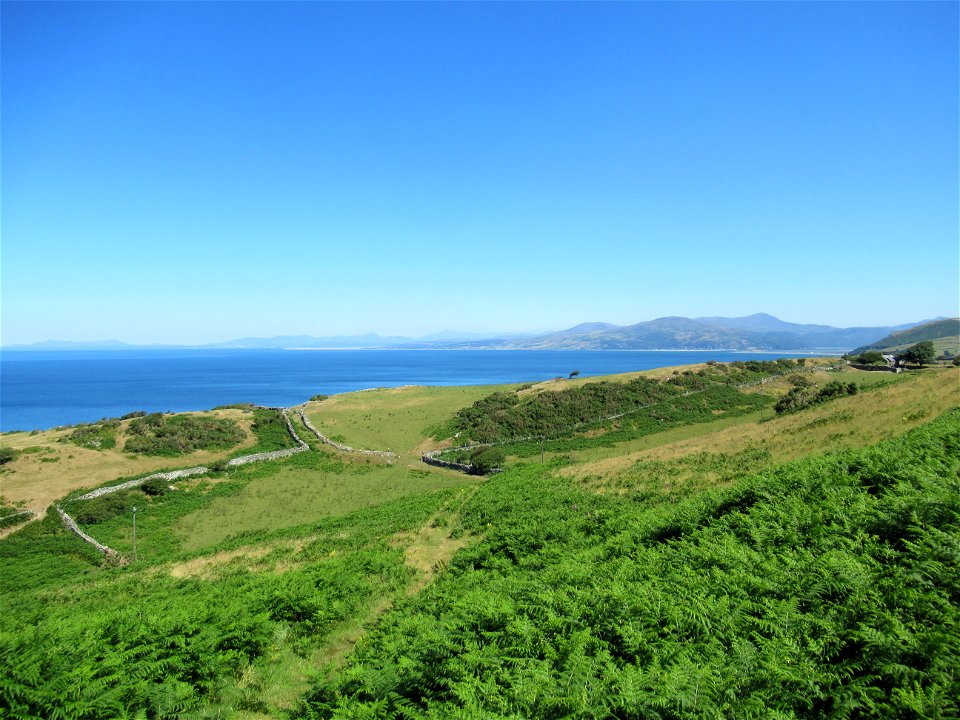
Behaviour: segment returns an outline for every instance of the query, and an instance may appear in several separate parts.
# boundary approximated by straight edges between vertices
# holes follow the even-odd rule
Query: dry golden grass
[[[472,541],[469,537],[452,538],[448,527],[437,525],[432,521],[414,533],[401,533],[395,536],[392,541],[396,545],[405,547],[405,562],[408,567],[416,571],[416,578],[407,589],[408,596],[415,594],[432,581],[438,569],[450,561],[457,551],[468,545]]]
[[[236,420],[247,437],[242,443],[227,451],[214,452],[200,451],[174,458],[141,456],[122,453],[122,449],[130,421],[121,421],[115,449],[95,450],[79,447],[66,439],[73,429],[55,429],[33,434],[27,432],[7,433],[2,436],[2,445],[22,452],[17,458],[5,466],[0,478],[0,494],[6,503],[19,504],[42,515],[50,504],[74,490],[94,487],[116,478],[136,475],[173,467],[189,467],[210,463],[227,457],[238,449],[254,445],[255,437],[251,430],[253,415],[238,409],[230,408],[202,413]]]
[[[269,546],[261,545],[244,547],[229,551],[223,551],[210,555],[194,558],[190,560],[172,564],[169,568],[169,574],[176,578],[188,578],[192,577],[204,579],[210,579],[216,576],[215,571],[237,560],[258,560],[272,550]]]
[[[657,462],[674,461],[704,453],[732,455],[751,449],[765,451],[773,462],[787,461],[798,457],[840,449],[862,447],[905,432],[960,404],[960,368],[941,368],[908,375],[897,381],[857,395],[842,398],[796,413],[757,423],[755,414],[729,425],[723,421],[680,429],[689,436],[678,438],[675,431],[643,438],[644,448],[610,457],[596,458],[579,457],[583,461],[561,470],[564,475],[602,485],[604,478],[614,478],[639,462]],[[879,373],[862,373],[875,376]]]

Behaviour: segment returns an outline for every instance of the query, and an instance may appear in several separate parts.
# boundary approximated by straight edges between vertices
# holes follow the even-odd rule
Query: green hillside
[[[938,355],[942,355],[945,351],[949,351],[953,356],[960,355],[960,318],[951,318],[922,324],[905,330],[894,332],[882,339],[869,345],[858,348],[849,354],[856,355],[868,350],[872,349],[887,353],[895,353],[919,342],[932,341]]]
[[[120,553],[110,561],[65,529],[54,511],[0,540],[0,718],[264,718],[955,717],[960,711],[960,557],[960,367],[929,368],[897,375],[836,368],[831,360],[803,363],[711,365],[515,388],[413,388],[343,395],[309,404],[310,421],[358,448],[389,441],[399,460],[332,450],[295,423],[311,451],[145,488],[128,490],[93,500],[59,500],[87,532]],[[483,478],[423,464],[415,451],[451,445],[455,435],[524,433],[532,422],[557,433],[542,450],[509,438],[504,472]],[[774,413],[774,402],[795,387],[826,388],[832,382],[860,389],[792,413]],[[5,480],[42,468],[8,463]],[[89,489],[79,477],[69,484],[53,462],[61,487]],[[137,505],[136,555],[129,509]],[[590,421],[596,411],[630,416]]]

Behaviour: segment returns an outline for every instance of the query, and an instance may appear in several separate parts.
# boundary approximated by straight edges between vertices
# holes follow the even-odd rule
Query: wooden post
[[[133,520],[133,557],[135,563],[137,559],[136,540],[136,513],[137,509],[136,506],[132,506]]]

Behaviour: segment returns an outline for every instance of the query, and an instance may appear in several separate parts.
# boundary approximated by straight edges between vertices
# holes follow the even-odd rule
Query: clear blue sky
[[[960,273],[958,230],[958,3],[241,3],[2,3],[2,344],[50,339],[196,343],[253,335],[422,334],[449,328],[467,331],[559,329],[590,320],[628,324],[665,315],[742,315],[764,310],[786,320],[846,326],[892,324],[959,312]]]

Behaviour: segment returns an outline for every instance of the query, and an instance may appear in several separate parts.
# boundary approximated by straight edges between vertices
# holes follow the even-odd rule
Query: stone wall
[[[421,461],[428,465],[452,469],[471,474],[477,474],[472,464],[458,463],[441,459],[438,455],[443,452],[443,449],[426,453],[421,456]],[[469,446],[472,447],[480,447],[478,446]]]
[[[285,449],[253,454],[235,458],[227,462],[227,466],[236,466],[243,465],[264,460],[273,460],[287,457],[310,450],[309,445],[298,436],[292,424],[287,409],[280,409],[286,423],[289,433],[297,445],[297,447]]]
[[[202,466],[167,472],[161,472],[129,481],[113,486],[100,488],[72,499],[75,500],[88,500],[97,498],[105,495],[140,486],[148,481],[160,478],[172,481],[177,479],[194,475],[203,474],[209,472],[209,468]]]
[[[848,363],[849,367],[863,371],[899,373],[901,372],[901,367],[892,367],[888,365],[868,365],[856,363]]]
[[[73,500],[88,500],[116,492],[141,486],[148,481],[160,478],[172,481],[185,477],[207,473],[210,469],[203,466],[157,473],[125,482],[114,486],[100,488],[75,498]],[[226,466],[236,466],[264,460],[278,459],[309,450],[309,446],[298,436],[293,427],[286,409],[281,409],[290,435],[297,445],[293,448],[258,453],[237,457],[227,462]]]
[[[90,544],[106,556],[116,556],[117,552],[96,540],[82,531],[73,519],[57,504],[56,509],[60,516],[64,525],[81,539]]]

